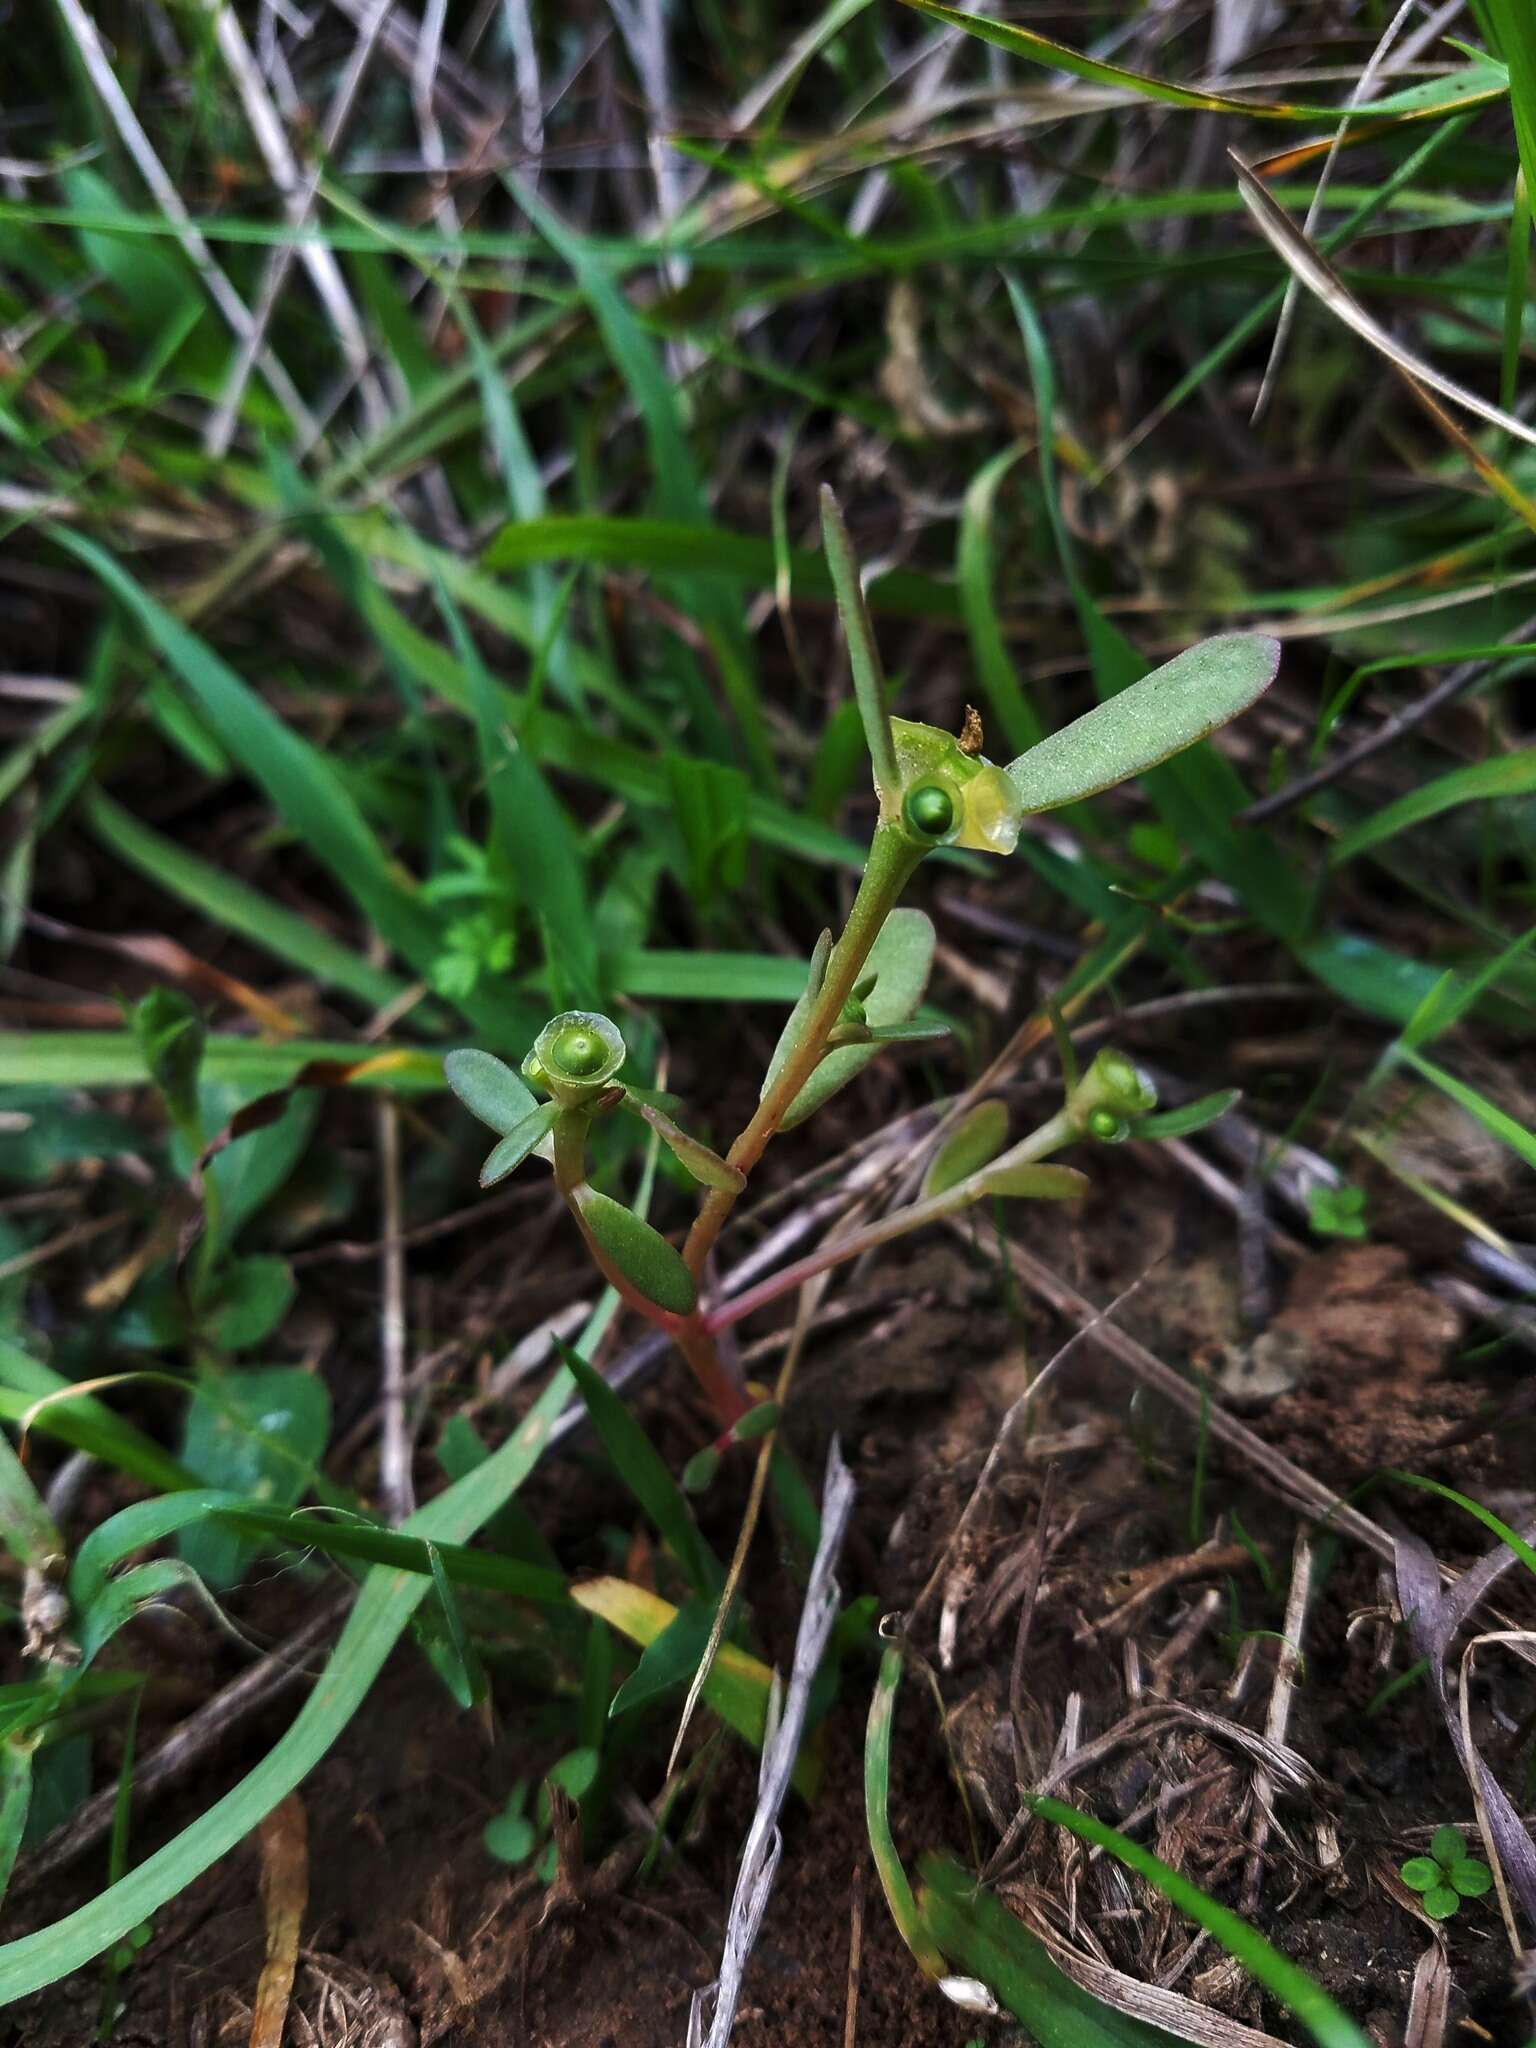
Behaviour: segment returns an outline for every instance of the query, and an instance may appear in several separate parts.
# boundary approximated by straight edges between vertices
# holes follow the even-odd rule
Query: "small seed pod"
[[[1011,853],[1016,845],[1022,808],[1017,791],[1002,770],[979,755],[968,754],[953,736],[933,726],[894,718],[890,724],[900,782],[899,819],[910,841],[926,849],[946,844],[1001,854]]]
[[[1105,1142],[1120,1142],[1131,1135],[1135,1121],[1156,1107],[1157,1093],[1149,1078],[1124,1055],[1108,1047],[1099,1053],[1069,1097],[1069,1108],[1084,1135]]]
[[[560,1014],[545,1025],[521,1068],[525,1079],[542,1088],[563,1106],[583,1105],[595,1097],[621,1066],[627,1056],[624,1041],[613,1021],[598,1013],[574,1011]]]
[[[1124,1055],[1108,1047],[1097,1055],[1089,1071],[1088,1081],[1096,1086],[1099,1103],[1127,1117],[1142,1115],[1156,1107],[1157,1092],[1148,1076]]]

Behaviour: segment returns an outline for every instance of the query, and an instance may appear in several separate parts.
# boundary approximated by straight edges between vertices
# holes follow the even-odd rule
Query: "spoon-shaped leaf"
[[[444,1074],[453,1092],[474,1115],[505,1138],[537,1109],[537,1099],[510,1067],[487,1051],[462,1049],[449,1052],[444,1059]]]
[[[848,649],[855,694],[873,766],[874,782],[883,804],[897,802],[901,786],[883,683],[881,663],[853,551],[835,495],[825,484],[821,492],[822,526],[829,573]]]
[[[653,1228],[621,1204],[583,1184],[574,1197],[581,1216],[594,1241],[617,1272],[644,1298],[674,1315],[688,1315],[696,1305],[697,1295],[693,1278],[677,1250]]]
[[[868,974],[874,978],[864,1001],[867,1025],[876,1029],[908,1023],[920,1005],[932,965],[935,942],[934,928],[924,912],[900,907],[890,913],[868,957]],[[781,1128],[788,1130],[802,1122],[839,1089],[846,1085],[879,1053],[877,1041],[834,1048],[820,1061],[784,1116]]]
[[[521,1164],[550,1133],[561,1112],[558,1103],[549,1103],[532,1109],[498,1144],[486,1158],[479,1177],[481,1188],[489,1188]]]
[[[1041,812],[1086,798],[1152,767],[1211,733],[1254,703],[1274,679],[1279,659],[1279,642],[1267,636],[1231,634],[1201,642],[1052,735],[1008,765],[1007,773],[1018,789],[1026,812]]]
[[[945,1192],[984,1166],[1001,1151],[1008,1134],[1008,1114],[1004,1103],[994,1098],[979,1103],[962,1118],[937,1151],[925,1177],[921,1191],[923,1199]]]
[[[701,1184],[710,1188],[739,1194],[745,1186],[745,1177],[704,1143],[680,1129],[674,1121],[655,1105],[630,1099],[626,1104],[654,1129],[688,1173]]]

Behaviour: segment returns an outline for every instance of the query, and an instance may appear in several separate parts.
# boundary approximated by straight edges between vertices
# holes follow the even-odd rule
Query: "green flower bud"
[[[564,1012],[545,1025],[522,1067],[524,1077],[567,1105],[590,1100],[623,1064],[627,1052],[622,1036],[612,1021],[600,1013]]]

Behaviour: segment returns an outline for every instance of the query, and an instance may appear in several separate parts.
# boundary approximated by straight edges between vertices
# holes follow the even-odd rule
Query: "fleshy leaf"
[[[963,1117],[940,1147],[928,1169],[921,1191],[924,1199],[943,1193],[987,1164],[1003,1148],[1008,1132],[1008,1114],[1004,1103],[994,1098],[979,1103]]]
[[[1132,1123],[1132,1135],[1139,1138],[1162,1139],[1181,1137],[1201,1130],[1230,1111],[1241,1098],[1241,1089],[1231,1089],[1215,1092],[1178,1108],[1145,1117]]]
[[[516,1130],[538,1107],[537,1099],[512,1069],[487,1051],[462,1049],[449,1052],[443,1060],[444,1074],[455,1095],[478,1118],[504,1138]]]
[[[849,537],[835,496],[828,485],[821,490],[822,529],[829,573],[849,653],[854,691],[872,762],[875,787],[882,800],[882,810],[898,801],[900,785],[878,650]]]
[[[1435,1919],[1446,1919],[1454,1915],[1460,1904],[1459,1895],[1451,1886],[1441,1883],[1423,1894],[1422,1902],[1425,1912]]]
[[[1070,1200],[1079,1198],[1088,1191],[1090,1184],[1088,1177],[1075,1168],[1053,1164],[1025,1163],[1010,1166],[1005,1162],[981,1175],[981,1187],[986,1194],[1048,1200]]]
[[[197,1121],[197,1081],[206,1041],[206,1022],[193,1004],[179,991],[157,987],[142,999],[131,1012],[131,1024],[140,1046],[146,1068],[178,1124],[191,1125]]]
[[[673,1314],[688,1315],[697,1303],[695,1282],[679,1253],[664,1237],[623,1205],[585,1185],[575,1195],[581,1217],[604,1255],[631,1286],[647,1300]]]
[[[520,1165],[548,1136],[561,1113],[560,1106],[554,1102],[537,1106],[504,1136],[483,1163],[479,1178],[482,1189],[492,1186]]]
[[[1279,642],[1267,636],[1231,634],[1202,642],[1091,710],[1008,765],[1007,774],[1017,788],[1026,814],[1045,811],[1089,797],[1153,766],[1208,735],[1254,703],[1272,683],[1279,662]]]
[[[745,1185],[745,1177],[705,1144],[681,1130],[665,1113],[651,1104],[635,1101],[630,1105],[654,1129],[688,1173],[703,1186],[738,1194]]]
[[[1399,1874],[1405,1886],[1416,1892],[1425,1893],[1441,1882],[1440,1865],[1431,1857],[1416,1857],[1403,1862]]]
[[[786,1021],[767,1068],[759,1097],[766,1097],[786,1062],[800,1041],[811,1008],[822,987],[833,944],[831,930],[823,930],[813,949],[805,987]]]
[[[931,969],[935,940],[933,927],[926,914],[913,908],[892,910],[870,952],[868,966],[876,980],[865,1002],[866,1021],[872,1028],[908,1023],[921,1002]],[[878,1043],[841,1047],[826,1054],[786,1112],[781,1128],[788,1130],[804,1120],[859,1073],[879,1051]]]
[[[1490,1866],[1476,1859],[1464,1858],[1451,1865],[1447,1873],[1451,1885],[1461,1897],[1482,1897],[1491,1887],[1493,1881]]]

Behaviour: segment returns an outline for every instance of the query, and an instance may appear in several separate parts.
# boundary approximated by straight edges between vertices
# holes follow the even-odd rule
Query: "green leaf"
[[[1536,748],[1528,748],[1496,756],[1450,772],[1421,784],[1345,833],[1337,841],[1330,852],[1330,865],[1337,867],[1402,832],[1464,803],[1527,795],[1536,790]]]
[[[596,1429],[618,1473],[677,1560],[695,1590],[704,1595],[716,1594],[723,1582],[723,1571],[699,1532],[685,1496],[639,1422],[601,1375],[562,1342],[557,1346],[575,1380]]]
[[[985,1171],[980,1177],[980,1186],[984,1194],[1047,1200],[1075,1200],[1087,1193],[1091,1185],[1087,1176],[1077,1169],[1061,1165],[1026,1163],[1010,1166],[1005,1163]]]
[[[758,1659],[730,1642],[721,1646],[703,1686],[702,1697],[724,1722],[760,1750],[767,1729],[772,1672]],[[670,1602],[644,1588],[613,1576],[573,1585],[570,1597],[589,1613],[600,1618],[631,1641],[645,1647],[654,1644],[680,1613]],[[813,1798],[820,1773],[814,1750],[802,1747],[791,1780],[806,1798]],[[707,1618],[711,1611],[699,1603]]]
[[[1264,635],[1230,634],[1204,641],[1118,692],[1010,763],[1007,770],[1028,813],[1043,812],[1090,796],[1152,768],[1209,735],[1257,701],[1274,679],[1280,656],[1279,642]]]
[[[740,770],[727,764],[696,759],[670,750],[663,759],[672,798],[672,815],[683,844],[685,858],[681,879],[691,901],[705,917],[742,887],[747,875],[749,778]]]
[[[16,1561],[25,1567],[43,1569],[67,1555],[60,1532],[7,1437],[0,1435],[0,1542]]]
[[[823,485],[820,496],[822,527],[827,563],[848,651],[855,695],[871,759],[875,786],[883,803],[897,801],[901,786],[895,753],[882,666],[854,555],[837,500],[829,486]]]
[[[929,1978],[940,1979],[946,1974],[945,1956],[920,1915],[904,1865],[894,1841],[889,1819],[890,1767],[896,1704],[902,1675],[903,1655],[899,1641],[885,1644],[867,1718],[863,1758],[865,1816],[872,1860],[894,1923],[919,1966]]]
[[[918,1900],[919,1919],[933,1942],[954,1965],[982,1982],[1044,2048],[1184,2048],[1180,2038],[1102,2003],[1068,1977],[1052,1958],[1043,1941],[960,1866],[932,1854],[920,1866],[923,1887]]]
[[[1157,1113],[1135,1121],[1132,1126],[1132,1136],[1145,1139],[1163,1139],[1186,1136],[1205,1128],[1230,1111],[1242,1097],[1242,1090],[1234,1088],[1211,1093],[1179,1108]]]
[[[508,525],[493,537],[481,559],[483,568],[503,574],[544,562],[594,563],[608,567],[721,577],[747,587],[774,590],[778,569],[772,544],[763,538],[705,523],[577,512]],[[956,622],[962,610],[953,587],[938,579],[899,566],[871,577],[866,600],[878,611],[898,617]],[[791,547],[786,560],[796,596],[829,597],[835,590],[825,554]]]
[[[489,1853],[498,1860],[510,1865],[517,1865],[527,1860],[537,1845],[537,1837],[533,1824],[521,1815],[504,1812],[486,1823],[482,1831],[482,1840]]]
[[[122,1879],[61,1919],[0,1946],[0,2005],[11,2003],[83,1966],[172,1899],[239,1842],[324,1756],[355,1714],[431,1583],[427,1578],[384,1569],[371,1574],[328,1661],[323,1681],[309,1692],[294,1721],[268,1753],[223,1797]],[[479,1468],[419,1510],[406,1526],[410,1534],[439,1541],[465,1541],[506,1502],[536,1463],[572,1390],[569,1375],[561,1369],[508,1440]],[[584,1341],[593,1342],[613,1311],[609,1306],[594,1322]]]
[[[1422,1903],[1426,1913],[1436,1919],[1446,1919],[1455,1915],[1461,1901],[1458,1892],[1447,1884],[1438,1883],[1422,1895]]]
[[[1446,1869],[1464,1858],[1466,1853],[1465,1839],[1460,1829],[1449,1823],[1436,1829],[1430,1844],[1430,1854],[1440,1868]]]
[[[1410,1858],[1401,1865],[1399,1874],[1406,1887],[1421,1894],[1442,1883],[1441,1867],[1438,1862],[1432,1856]]]
[[[1032,1811],[1094,1846],[1103,1849],[1150,1884],[1178,1910],[1190,1916],[1255,1977],[1264,1989],[1307,2028],[1321,2048],[1370,2048],[1368,2038],[1334,2002],[1323,1988],[1260,1935],[1250,1924],[1141,1845],[1092,1816],[1050,1797],[1032,1797],[1028,1802]]]
[[[34,1746],[29,1740],[0,1740],[0,1900],[3,1900],[26,1829],[32,1793]]]
[[[473,1114],[502,1137],[510,1136],[540,1105],[522,1079],[504,1062],[488,1052],[475,1049],[458,1049],[444,1055],[443,1073],[452,1091]]]
[[[760,1091],[760,1100],[766,1097],[784,1066],[802,1040],[811,1010],[824,982],[828,960],[834,947],[831,930],[823,930],[815,944],[803,986],[785,1023],[768,1064]]]
[[[479,1183],[482,1188],[490,1187],[515,1169],[540,1145],[553,1129],[561,1113],[560,1104],[553,1102],[538,1107],[502,1139],[487,1157],[480,1170]]]
[[[975,1105],[958,1123],[937,1151],[929,1167],[921,1189],[923,1200],[942,1193],[966,1179],[998,1154],[1006,1142],[1008,1130],[1008,1111],[1000,1100],[990,1099]]]
[[[738,1194],[745,1187],[745,1177],[709,1147],[681,1130],[666,1114],[653,1104],[631,1099],[627,1103],[652,1127],[691,1176],[703,1186]]]
[[[220,1350],[237,1351],[259,1345],[277,1328],[290,1307],[296,1290],[292,1271],[287,1261],[278,1255],[264,1254],[227,1261],[218,1273],[214,1292],[199,1312],[209,1338]],[[322,1384],[306,1375],[312,1385]]]
[[[1480,1897],[1488,1892],[1493,1882],[1491,1869],[1487,1864],[1477,1859],[1463,1857],[1452,1862],[1446,1870],[1451,1887],[1462,1897]]]
[[[421,974],[428,974],[440,948],[436,920],[400,880],[348,790],[325,755],[283,721],[224,661],[159,603],[92,540],[60,527],[48,528],[50,539],[85,565],[136,620],[206,718],[225,747],[317,857],[333,873],[383,935]]]
[[[141,999],[132,1012],[132,1028],[149,1078],[164,1100],[177,1127],[190,1132],[199,1128],[198,1078],[206,1040],[206,1027],[200,1011],[179,991],[159,987]]]
[[[303,917],[153,830],[100,789],[92,787],[82,795],[81,814],[94,836],[116,857],[131,864],[161,888],[251,944],[297,968],[325,986],[345,990],[376,1009],[391,1003],[403,994],[407,984],[333,938],[312,919]]]
[[[1468,1113],[1489,1133],[1507,1146],[1530,1167],[1536,1168],[1536,1135],[1485,1096],[1419,1053],[1405,1050],[1403,1059]]]
[[[973,661],[991,715],[995,717],[1010,749],[1025,751],[1045,737],[1038,716],[1021,689],[998,615],[992,589],[992,526],[997,491],[1011,468],[1030,450],[1027,442],[1003,450],[977,472],[967,489],[957,545],[956,573]]]
[[[898,908],[890,913],[868,956],[866,976],[875,976],[873,988],[863,1000],[867,1024],[878,1027],[908,1023],[921,1003],[932,964],[935,941],[933,926],[923,911]],[[861,1072],[880,1050],[877,1043],[839,1048],[824,1056],[790,1106],[780,1127],[787,1130],[800,1123]]]
[[[1340,111],[1314,102],[1267,102],[1186,87],[1092,57],[1037,32],[932,0],[903,0],[905,4],[939,24],[967,32],[1030,63],[1077,76],[1106,88],[1116,88],[1168,106],[1253,119],[1311,122],[1337,122]],[[1508,82],[1484,64],[1444,80],[1350,110],[1354,117],[1398,109],[1420,116],[1433,112],[1461,111],[1481,100],[1503,97]],[[1493,0],[1493,4],[1514,9],[1520,0]]]
[[[460,1707],[467,1710],[478,1704],[486,1695],[488,1684],[481,1660],[469,1636],[457,1594],[437,1544],[429,1542],[425,1545],[438,1608],[446,1630],[446,1638],[427,1645],[433,1662]]]
[[[296,1368],[257,1368],[205,1375],[194,1385],[184,1428],[182,1455],[186,1467],[201,1481],[249,1500],[277,1507],[292,1506],[310,1488],[330,1430],[330,1400],[323,1380]],[[186,1530],[180,1541],[181,1556],[215,1590],[239,1583],[255,1551],[249,1539],[226,1527],[210,1526]]]
[[[635,1668],[612,1696],[608,1710],[610,1719],[682,1690],[692,1682],[711,1637],[716,1609],[714,1598],[694,1599],[679,1609],[672,1620],[644,1648]]]
[[[679,1253],[661,1234],[620,1203],[584,1184],[574,1197],[581,1218],[604,1256],[638,1294],[673,1315],[688,1315],[697,1304],[697,1290],[692,1276]]]

